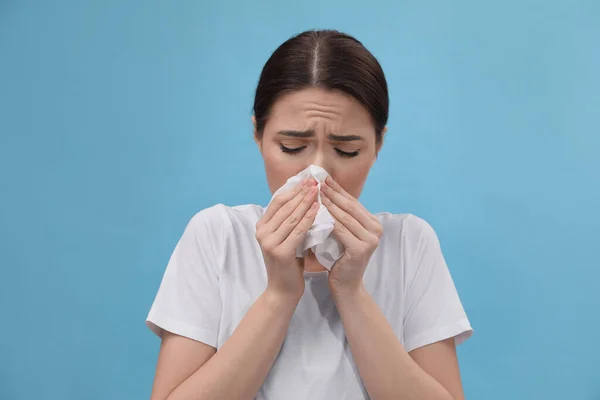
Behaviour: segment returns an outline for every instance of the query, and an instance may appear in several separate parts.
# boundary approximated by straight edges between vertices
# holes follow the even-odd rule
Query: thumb
[[[304,271],[305,265],[305,258],[297,257],[296,260],[297,267],[302,271]]]

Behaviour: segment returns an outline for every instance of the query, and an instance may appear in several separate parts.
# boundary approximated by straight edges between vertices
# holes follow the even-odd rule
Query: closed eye
[[[279,145],[282,152],[290,154],[296,154],[300,152],[308,146],[302,146],[294,148],[287,147],[280,143]]]
[[[335,150],[341,157],[345,157],[349,158],[354,157],[359,155],[359,151],[350,152],[346,152],[339,149],[335,148]]]

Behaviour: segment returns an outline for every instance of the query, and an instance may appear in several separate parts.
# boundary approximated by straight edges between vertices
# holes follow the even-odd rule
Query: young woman
[[[296,248],[302,243],[317,214],[317,187],[314,179],[277,196],[267,208],[254,205],[230,207],[219,205],[203,210],[193,217],[174,251],[146,322],[162,339],[152,396],[153,400],[214,399],[388,399],[459,400],[463,395],[455,347],[472,332],[442,254],[435,232],[426,222],[412,215],[371,214],[357,200],[383,142],[388,115],[388,91],[384,74],[375,57],[354,38],[335,31],[308,31],[286,41],[273,54],[264,66],[256,92],[253,118],[255,139],[264,161],[268,183],[272,194],[293,176],[313,164],[323,168],[331,175],[320,188],[322,203],[336,220],[333,234],[345,251],[329,271],[321,266],[311,251],[303,258],[296,258]]]

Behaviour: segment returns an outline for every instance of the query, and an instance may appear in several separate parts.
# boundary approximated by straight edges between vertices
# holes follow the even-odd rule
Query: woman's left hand
[[[359,201],[348,193],[329,176],[321,186],[322,202],[336,221],[333,233],[335,237],[345,248],[344,254],[333,266],[329,275],[329,286],[333,292],[354,292],[362,288],[364,272],[372,254],[378,246],[383,230],[379,220],[365,209]]]

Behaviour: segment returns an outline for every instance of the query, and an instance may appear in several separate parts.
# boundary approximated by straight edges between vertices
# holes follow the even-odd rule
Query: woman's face
[[[358,198],[361,192],[369,171],[375,160],[380,147],[376,143],[375,126],[369,113],[360,103],[351,96],[339,91],[330,91],[318,88],[310,88],[284,95],[273,106],[264,129],[262,138],[257,141],[264,160],[269,187],[272,194],[288,180],[311,164],[323,167],[350,195]]]

